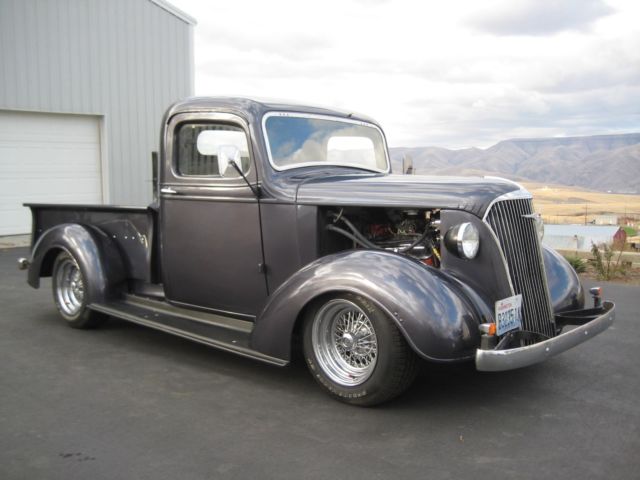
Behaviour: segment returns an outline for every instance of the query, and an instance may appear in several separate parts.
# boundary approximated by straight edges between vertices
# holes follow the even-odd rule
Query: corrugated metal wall
[[[151,198],[151,151],[157,150],[161,117],[166,108],[176,100],[193,94],[193,26],[148,0],[0,0],[0,109],[103,115],[107,150],[103,172],[107,173],[108,203],[145,205]]]

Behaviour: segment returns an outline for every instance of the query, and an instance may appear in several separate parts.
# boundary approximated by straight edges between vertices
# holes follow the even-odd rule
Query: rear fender
[[[301,269],[276,290],[257,319],[252,335],[252,347],[265,354],[288,360],[290,356],[291,338],[295,324],[301,313],[309,304],[323,295],[350,292],[365,297],[379,306],[397,326],[415,352],[426,359],[438,361],[452,361],[473,357],[479,342],[478,325],[482,316],[482,306],[476,305],[477,297],[465,293],[465,286],[451,277],[410,258],[388,252],[365,250],[353,250],[323,257]]]
[[[116,246],[106,234],[97,228],[68,223],[54,226],[42,234],[32,249],[30,264],[28,272],[28,284],[37,289],[40,283],[40,277],[51,276],[53,262],[60,251],[65,251],[73,255],[76,259],[87,283],[86,290],[89,303],[99,303],[115,296],[119,286],[126,278],[122,258]]]

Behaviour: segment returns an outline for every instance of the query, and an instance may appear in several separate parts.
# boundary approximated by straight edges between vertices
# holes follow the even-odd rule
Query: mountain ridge
[[[400,147],[390,148],[393,172],[402,172],[402,159],[406,154],[412,158],[415,174],[455,174],[459,175],[483,173],[487,175],[499,175],[516,180],[561,184],[617,193],[640,193],[640,133],[619,134],[541,138],[519,138],[503,140],[485,149],[474,147],[456,150],[439,147]]]

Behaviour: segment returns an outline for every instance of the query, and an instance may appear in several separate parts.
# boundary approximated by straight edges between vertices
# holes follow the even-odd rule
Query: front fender
[[[397,326],[415,352],[424,358],[436,361],[452,361],[472,357],[479,343],[480,307],[471,300],[472,296],[464,293],[465,287],[458,281],[440,271],[428,267],[410,258],[388,252],[368,250],[354,250],[326,256],[313,262],[296,273],[277,289],[257,319],[252,335],[252,348],[268,355],[289,360],[290,356],[291,338],[295,323],[303,309],[316,298],[330,293],[349,292],[364,296],[379,306]]]
[[[52,272],[53,261],[60,251],[66,251],[75,257],[88,284],[85,288],[89,303],[100,303],[110,298],[115,294],[117,287],[125,278],[125,271],[121,256],[116,246],[106,234],[98,229],[76,224],[68,223],[54,226],[42,234],[32,249],[28,277],[28,284],[38,289],[41,276],[50,276]]]
[[[558,313],[570,310],[578,310],[584,308],[584,292],[578,276],[567,260],[554,250],[548,247],[543,245],[543,256],[548,286],[552,304],[553,312]]]

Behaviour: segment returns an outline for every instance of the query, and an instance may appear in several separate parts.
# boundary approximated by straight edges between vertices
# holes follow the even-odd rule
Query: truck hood
[[[296,198],[297,204],[316,205],[391,207],[402,208],[435,208],[464,210],[482,217],[493,200],[502,195],[521,189],[517,184],[506,179],[473,177],[445,177],[410,175],[337,175],[319,178],[310,178],[300,184],[297,190]]]

